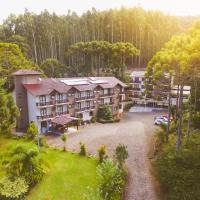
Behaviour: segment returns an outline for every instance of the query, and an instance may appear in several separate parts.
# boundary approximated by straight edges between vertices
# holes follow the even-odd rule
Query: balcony
[[[114,92],[110,93],[112,92],[105,94],[100,94],[100,98],[104,98],[109,97],[114,95]]]
[[[141,83],[143,81],[137,80],[132,80],[132,83]]]
[[[47,120],[52,118],[54,116],[51,114],[49,115],[43,115],[37,116],[37,119],[41,121],[43,120]]]
[[[49,101],[51,102],[37,102],[36,105],[38,107],[44,107],[53,106],[53,101]]]
[[[68,111],[64,111],[62,112],[56,112],[56,116],[62,115],[66,115],[70,113]]]
[[[94,106],[88,106],[90,107],[77,108],[75,108],[75,112],[83,112],[87,110],[92,110],[96,107]]]
[[[57,104],[64,104],[69,103],[69,100],[67,99],[59,99],[61,100],[57,100],[56,99],[55,104],[59,105]]]
[[[89,99],[94,99],[96,97],[93,95],[89,96],[84,97],[88,100]]]
[[[101,107],[103,107],[105,105],[111,106],[115,104],[114,103],[112,100],[112,102],[101,104],[98,105]]]
[[[133,90],[139,91],[142,90],[138,87],[133,87]]]

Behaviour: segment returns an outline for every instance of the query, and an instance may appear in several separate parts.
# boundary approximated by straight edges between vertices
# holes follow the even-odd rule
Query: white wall
[[[90,112],[88,111],[89,112],[85,112],[81,113],[83,114],[83,121],[91,120],[92,116],[89,115]]]
[[[37,119],[37,115],[41,114],[39,113],[39,109],[36,106],[36,100],[37,98],[27,91],[28,108],[29,120],[29,124],[33,120],[38,128],[39,133],[41,129],[41,124]]]

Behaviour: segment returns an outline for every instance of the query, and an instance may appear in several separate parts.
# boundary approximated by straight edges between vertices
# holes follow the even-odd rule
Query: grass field
[[[87,186],[95,187],[97,183],[95,178],[96,176],[96,169],[97,161],[93,158],[82,157],[76,154],[69,153],[58,150],[54,150],[47,148],[49,149],[44,149],[44,153],[43,157],[47,162],[47,172],[40,183],[35,186],[29,193],[26,199],[29,200],[79,200],[83,199],[83,194],[85,193]],[[0,163],[1,165],[2,156],[6,150],[9,146],[14,145],[18,143],[24,143],[24,140],[14,140],[10,139],[0,138]],[[0,178],[4,173],[0,165]]]

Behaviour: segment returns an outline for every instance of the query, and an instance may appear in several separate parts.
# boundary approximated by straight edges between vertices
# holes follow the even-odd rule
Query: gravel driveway
[[[149,149],[148,145],[151,138],[155,130],[153,123],[153,119],[156,113],[125,113],[124,118],[120,123],[108,124],[92,124],[82,128],[76,133],[69,135],[67,143],[67,148],[74,151],[79,151],[79,142],[81,141],[85,143],[89,153],[95,155],[99,146],[105,144],[108,155],[112,155],[116,146],[120,143],[128,146],[129,157],[127,160],[127,164],[129,171],[130,177],[126,189],[125,196],[125,200],[157,200],[159,199],[156,194],[149,167],[149,160],[147,154]],[[59,147],[63,146],[63,144],[59,137],[48,137],[48,145],[55,147]]]

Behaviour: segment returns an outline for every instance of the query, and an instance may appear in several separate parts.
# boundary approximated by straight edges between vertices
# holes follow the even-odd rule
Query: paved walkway
[[[152,180],[149,168],[149,160],[147,155],[148,151],[148,143],[152,136],[155,130],[153,123],[154,113],[126,113],[123,120],[119,123],[109,124],[92,124],[80,129],[78,133],[70,134],[68,138],[67,145],[70,150],[75,151],[79,151],[79,142],[81,141],[85,143],[88,151],[91,155],[96,155],[98,147],[103,144],[106,146],[106,149],[109,156],[113,155],[114,150],[119,143],[124,144],[128,146],[129,156],[127,160],[127,165],[129,170],[130,176],[127,186],[126,191],[125,200],[158,200]],[[48,144],[55,147],[62,147],[63,144],[59,137],[48,137]]]

